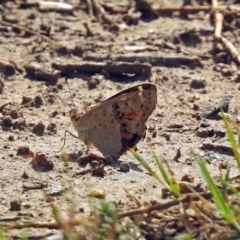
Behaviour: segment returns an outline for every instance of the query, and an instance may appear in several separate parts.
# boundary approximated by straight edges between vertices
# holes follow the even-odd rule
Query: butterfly
[[[88,111],[84,114],[79,113],[76,109],[70,110],[70,118],[74,128],[78,134],[78,138],[82,141],[89,147],[94,146],[104,155],[108,155],[116,159],[117,159],[129,149],[135,149],[136,144],[140,141],[145,134],[146,128],[146,123],[149,117],[156,107],[157,101],[157,89],[154,84],[144,83],[124,90],[114,95]]]

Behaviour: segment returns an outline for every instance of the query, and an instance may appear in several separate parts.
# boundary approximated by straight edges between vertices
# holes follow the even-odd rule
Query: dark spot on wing
[[[119,109],[119,107],[118,103],[113,103],[112,106],[113,110],[115,110]]]
[[[123,136],[121,140],[123,148],[131,148],[135,146],[141,138],[141,136],[139,134],[135,133],[127,133],[125,134],[129,136],[127,137],[125,137],[123,133]]]

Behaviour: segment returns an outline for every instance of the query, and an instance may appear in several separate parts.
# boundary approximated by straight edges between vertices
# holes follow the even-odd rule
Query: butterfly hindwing
[[[80,118],[76,120],[78,124],[75,128],[78,132],[80,139],[84,141],[88,145],[94,145],[101,152],[105,155],[109,155],[115,158],[119,158],[124,152],[130,148],[134,148],[135,146],[145,133],[145,124],[148,118],[155,108],[157,101],[157,90],[155,85],[146,83],[148,84],[142,84],[125,90],[109,98],[86,113]]]

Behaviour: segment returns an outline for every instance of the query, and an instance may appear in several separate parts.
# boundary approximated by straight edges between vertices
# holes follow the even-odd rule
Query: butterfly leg
[[[76,138],[78,138],[78,136],[74,135],[74,134],[67,130],[66,130],[64,134],[64,138],[62,138],[61,141],[63,139],[64,141],[63,145],[59,152],[61,152],[63,149],[65,145],[66,137],[66,135],[67,133]]]

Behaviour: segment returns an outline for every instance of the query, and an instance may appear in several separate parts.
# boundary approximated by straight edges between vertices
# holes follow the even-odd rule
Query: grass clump
[[[143,205],[135,196],[131,195],[127,189],[124,189],[130,200],[138,206],[132,209],[121,211],[104,199],[99,199],[94,203],[91,213],[89,217],[76,216],[73,210],[66,212],[62,211],[52,203],[51,206],[53,215],[55,222],[42,224],[42,227],[49,227],[59,229],[64,239],[69,240],[87,239],[94,240],[106,240],[151,239],[170,239],[181,240],[204,239],[218,239],[223,240],[232,239],[240,239],[240,228],[239,224],[240,218],[240,198],[239,191],[240,187],[237,182],[234,183],[228,168],[223,178],[220,179],[220,185],[215,183],[214,179],[209,172],[203,158],[191,150],[191,155],[198,167],[206,184],[207,188],[200,188],[201,190],[189,184],[178,181],[174,178],[169,167],[164,164],[165,160],[157,156],[153,150],[153,157],[157,167],[157,172],[137,153],[133,152],[134,156],[147,172],[151,176],[164,188],[169,192],[167,199]],[[232,120],[228,121],[223,114],[223,120],[229,141],[231,145],[237,164],[238,170],[240,170],[240,157],[239,144],[235,139],[231,126],[235,129],[240,137],[236,123]],[[0,229],[0,239],[7,240],[7,230],[15,228],[4,223]],[[21,225],[17,224],[15,227],[21,228],[32,227],[41,227],[35,223],[25,223]]]

